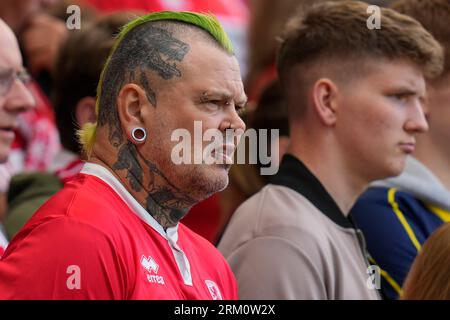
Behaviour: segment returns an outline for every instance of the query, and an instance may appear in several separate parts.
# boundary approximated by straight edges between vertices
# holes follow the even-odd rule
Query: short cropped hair
[[[450,1],[446,0],[397,0],[392,3],[390,7],[400,13],[410,16],[420,22],[425,29],[432,34],[435,39],[440,43],[444,51],[444,68],[442,74],[436,81],[447,77],[450,73],[450,30],[449,26],[450,18]]]
[[[234,54],[231,41],[214,15],[189,12],[179,12],[163,11],[142,16],[126,25],[120,33],[102,72],[97,90],[97,97],[96,112],[99,118],[95,124],[89,123],[82,128],[79,133],[79,138],[88,159],[94,144],[97,125],[102,126],[106,124],[110,126],[109,138],[112,144],[117,147],[122,141],[122,132],[117,111],[116,100],[120,89],[127,81],[132,82],[127,78],[131,74],[133,79],[135,70],[139,69],[141,72],[138,80],[145,90],[150,102],[156,107],[156,96],[143,72],[149,70],[149,65],[161,58],[157,50],[165,50],[161,54],[170,55],[168,64],[164,62],[162,67],[154,63],[158,68],[153,69],[160,78],[167,80],[180,75],[176,67],[172,65],[176,60],[180,61],[187,52],[188,46],[182,42],[172,37],[172,32],[182,33],[183,31],[193,33],[197,30],[230,55]],[[168,38],[172,39],[170,43],[166,43]]]
[[[441,45],[417,21],[412,18],[387,8],[380,8],[381,14],[381,29],[368,29],[367,21],[371,14],[367,13],[368,4],[357,1],[336,1],[321,3],[299,12],[290,19],[281,38],[281,42],[277,57],[277,67],[280,79],[286,93],[287,103],[291,104],[289,100],[289,80],[296,67],[303,67],[304,73],[295,72],[296,80],[300,82],[298,88],[303,93],[308,81],[316,81],[309,71],[317,69],[316,66],[327,66],[328,70],[333,69],[338,76],[342,77],[347,81],[361,70],[365,60],[392,59],[402,59],[409,60],[421,68],[425,77],[430,78],[436,77],[442,72],[443,64],[443,55]],[[302,116],[307,108],[300,106],[307,99],[299,99],[303,101],[296,101],[296,115]],[[321,74],[315,74],[316,77],[321,77]]]

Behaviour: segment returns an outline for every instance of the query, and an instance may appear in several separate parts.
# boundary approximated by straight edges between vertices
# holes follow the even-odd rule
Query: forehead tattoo
[[[150,24],[144,24],[131,31],[127,35],[122,41],[112,56],[105,71],[100,98],[103,106],[99,112],[98,124],[102,126],[106,124],[109,126],[109,140],[113,146],[117,147],[123,143],[122,131],[115,103],[119,90],[126,81],[126,77],[129,79],[139,79],[140,85],[144,88],[147,97],[154,107],[157,105],[157,97],[146,71],[153,71],[163,80],[168,80],[177,77],[181,77],[182,73],[179,69],[179,64],[190,50],[190,45],[180,40],[167,30]]]

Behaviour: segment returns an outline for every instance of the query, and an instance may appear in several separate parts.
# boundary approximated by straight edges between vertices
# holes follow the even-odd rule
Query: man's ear
[[[76,121],[80,128],[86,123],[89,122],[94,123],[96,120],[95,108],[96,102],[95,98],[90,96],[86,96],[78,101],[75,110]]]
[[[336,122],[337,118],[338,96],[338,89],[335,83],[331,80],[327,78],[321,78],[315,82],[312,93],[313,95],[313,107],[316,113],[319,117],[323,124],[327,126],[333,126]]]
[[[122,127],[129,140],[132,141],[131,136],[133,129],[140,127],[145,128],[145,114],[152,110],[151,106],[146,96],[145,92],[138,84],[128,83],[120,90],[117,100],[118,114]]]

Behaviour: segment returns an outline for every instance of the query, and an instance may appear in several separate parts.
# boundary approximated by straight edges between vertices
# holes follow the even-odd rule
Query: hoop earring
[[[146,131],[145,129],[141,127],[138,127],[133,129],[131,135],[133,139],[137,142],[141,142],[145,141],[147,136]],[[139,138],[137,135],[137,133],[138,133],[140,137],[141,135],[143,136]]]

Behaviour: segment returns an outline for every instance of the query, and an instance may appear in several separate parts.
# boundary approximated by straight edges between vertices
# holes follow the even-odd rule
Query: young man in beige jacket
[[[370,24],[368,5],[354,1],[325,2],[295,15],[287,24],[278,56],[277,67],[288,105],[291,143],[288,151],[271,183],[246,202],[236,211],[219,247],[229,262],[237,278],[240,299],[379,299],[377,269],[368,265],[363,235],[347,217],[352,205],[371,181],[400,174],[405,166],[406,156],[414,151],[415,135],[428,129],[422,108],[426,93],[425,80],[440,74],[443,64],[442,49],[435,39],[413,19],[388,9],[380,9],[381,24],[379,29]]]

